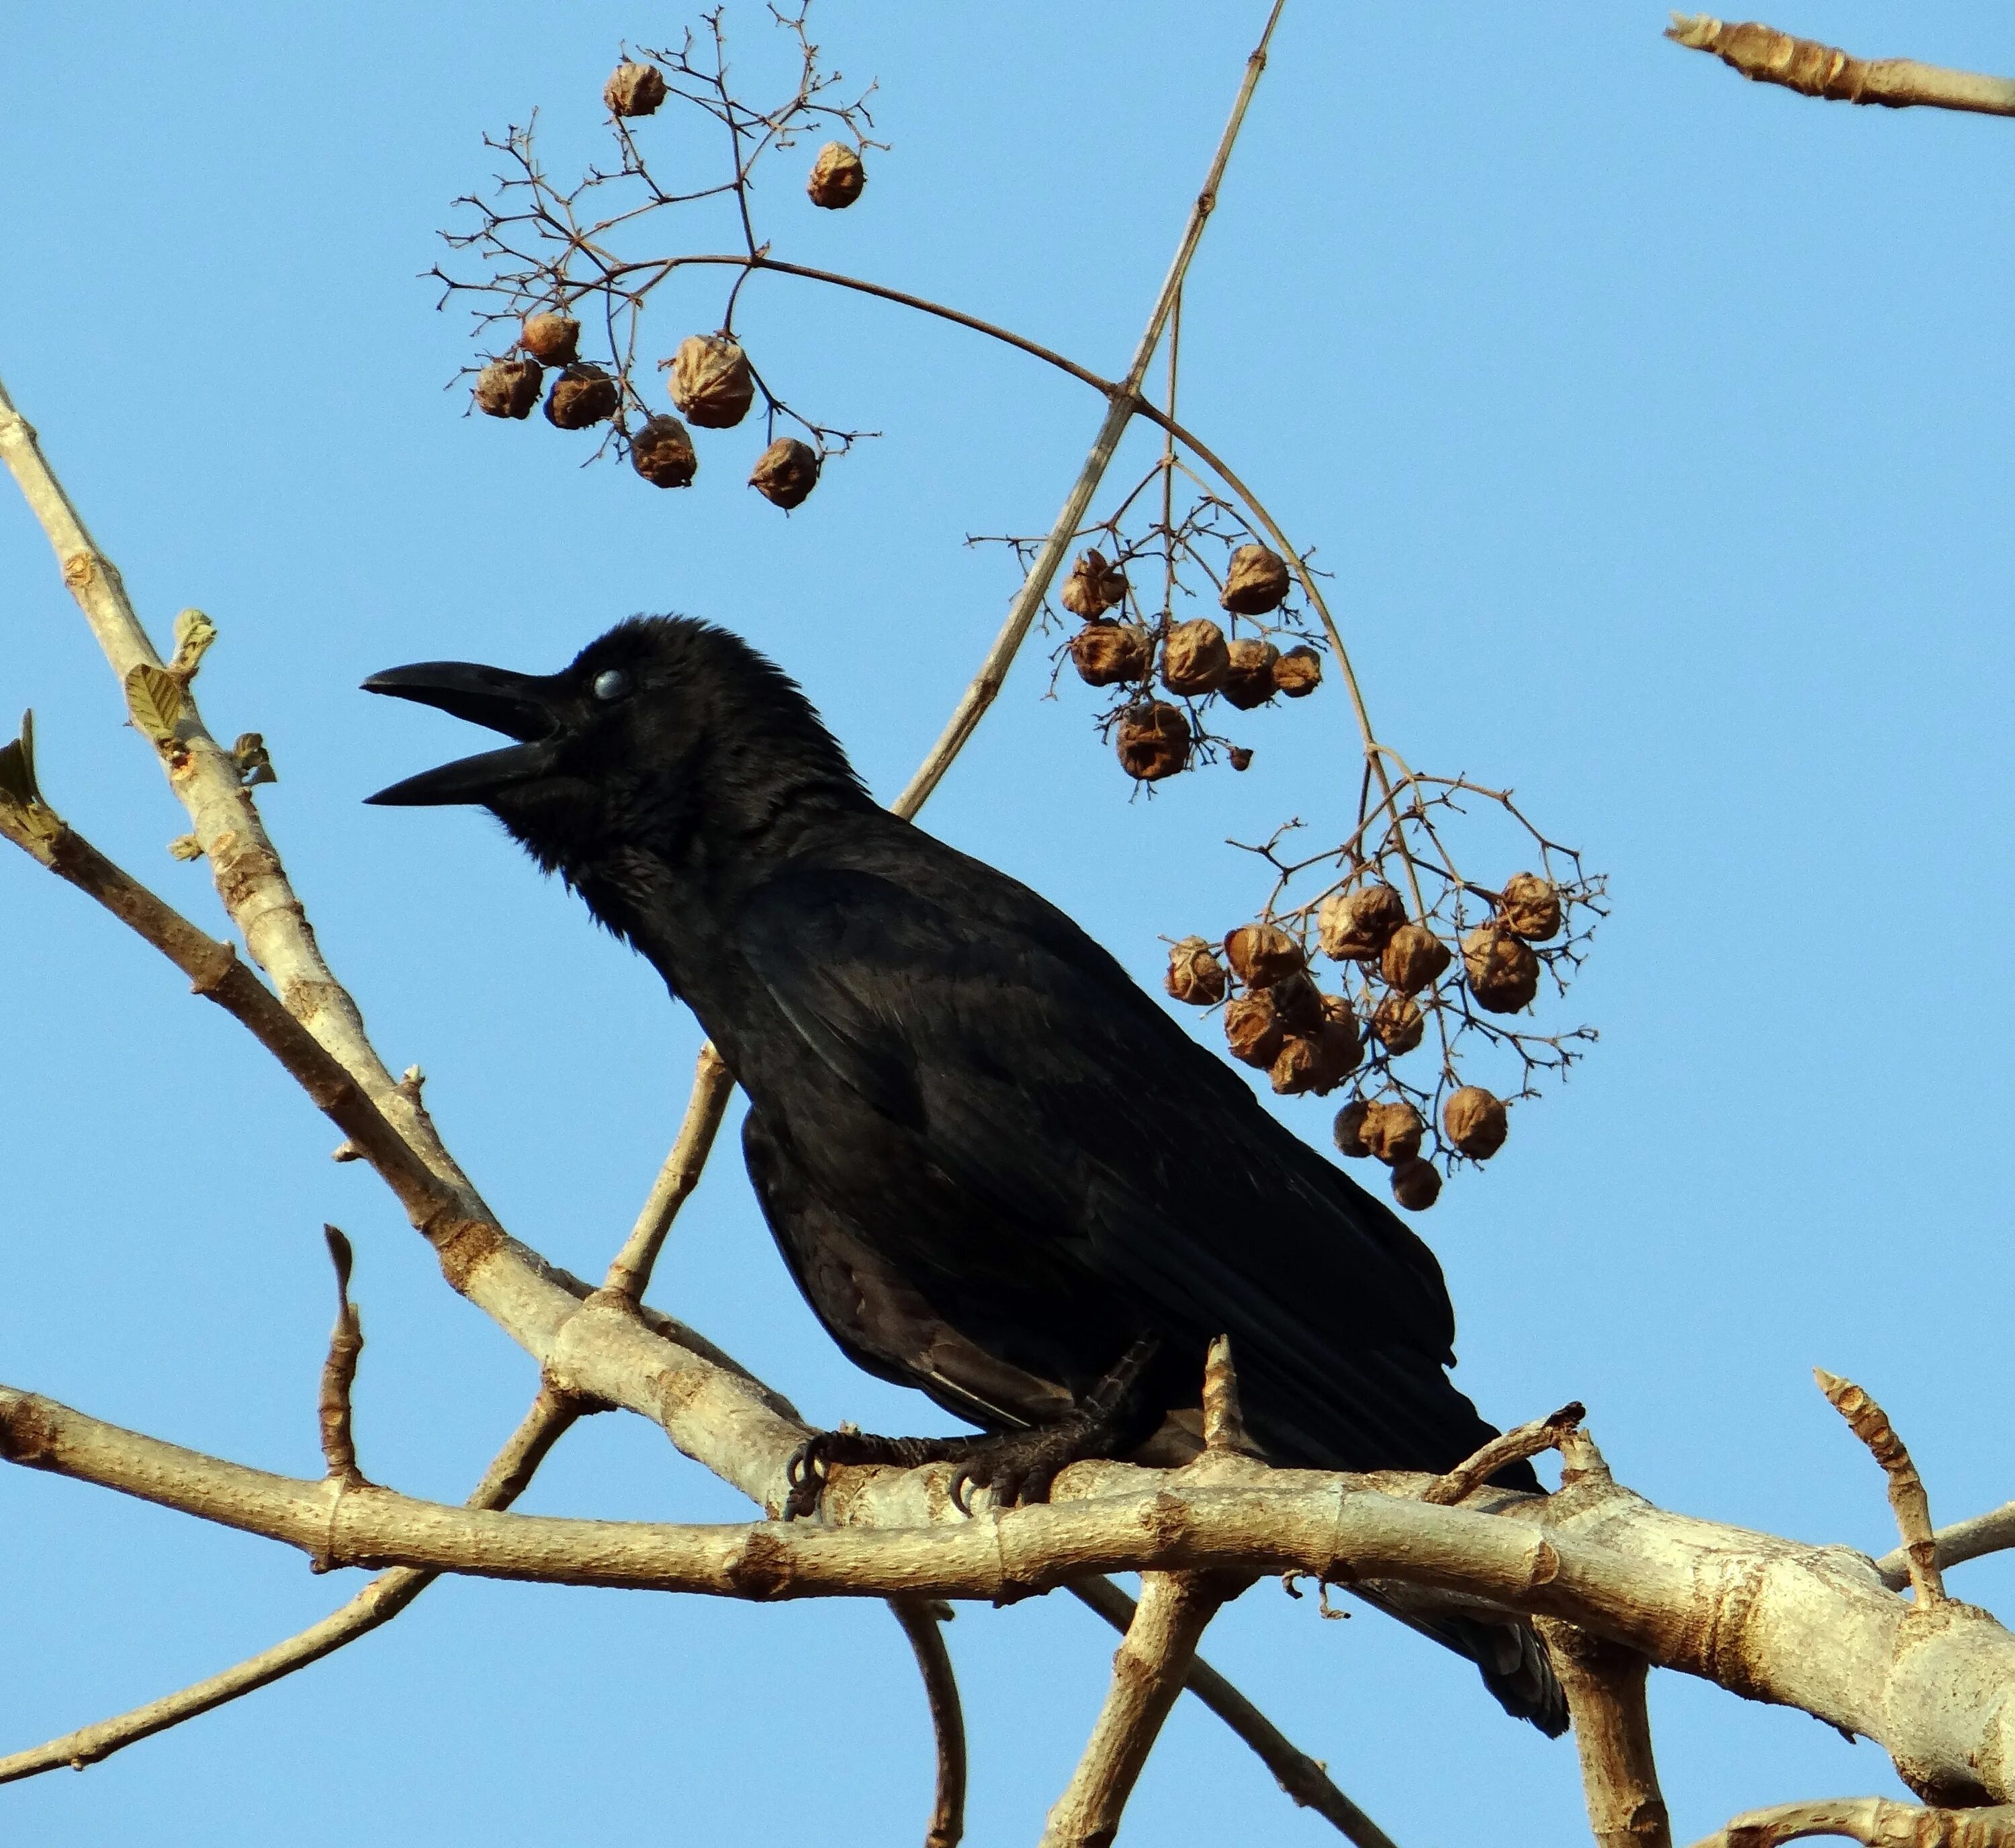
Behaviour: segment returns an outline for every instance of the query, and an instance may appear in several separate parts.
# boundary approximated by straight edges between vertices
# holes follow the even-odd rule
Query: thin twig
[[[1857,1384],[1816,1368],[1814,1375],[1823,1394],[1870,1451],[1885,1473],[1888,1495],[1909,1565],[1909,1578],[1918,1606],[1927,1608],[1945,1599],[1925,1487],[1907,1449],[1879,1405]]]
[[[611,1296],[636,1302],[644,1294],[673,1219],[696,1186],[704,1168],[734,1085],[731,1075],[710,1042],[703,1045],[699,1055],[691,1094],[681,1125],[630,1235],[609,1268],[602,1287]]]
[[[1895,1800],[1873,1796],[1782,1804],[1747,1813],[1694,1845],[1694,1848],[1779,1848],[1780,1844],[1814,1836],[1844,1837],[1877,1848],[2010,1848],[2015,1842],[2015,1806],[1969,1810],[1928,1809]]]
[[[1568,1703],[1581,1766],[1586,1801],[1597,1848],[1672,1848],[1670,1821],[1657,1776],[1646,1699],[1647,1663],[1644,1656],[1566,1623],[1543,1617],[1535,1621]]]
[[[318,1403],[321,1441],[329,1477],[353,1486],[365,1480],[358,1466],[354,1437],[352,1389],[364,1342],[358,1313],[348,1294],[354,1257],[348,1240],[336,1226],[326,1224],[323,1228],[337,1281],[338,1308],[321,1375]]]
[[[1331,1823],[1356,1848],[1396,1848],[1396,1844],[1330,1779],[1326,1764],[1298,1749],[1241,1691],[1198,1656],[1191,1659],[1185,1686],[1255,1752],[1284,1790],[1299,1807],[1311,1809]],[[1124,1635],[1134,1619],[1136,1601],[1108,1579],[1098,1577],[1074,1581],[1068,1589],[1083,1603]]]
[[[1897,108],[1922,106],[2001,116],[2015,115],[2015,80],[1930,65],[1905,59],[1863,59],[1819,41],[1801,38],[1761,23],[1726,23],[1712,16],[1675,13],[1665,35],[1684,47],[1711,53],[1744,77],[1823,99]]]
[[[1941,1569],[2015,1547],[2015,1501],[1935,1531],[1936,1561]],[[1900,1546],[1877,1561],[1877,1569],[1891,1588],[1899,1589],[1910,1582],[1910,1559],[1908,1552]]]
[[[936,786],[1004,683],[1007,672],[1034,620],[1129,422],[1144,403],[1139,390],[1198,247],[1250,101],[1266,62],[1267,50],[1285,1],[1276,0],[1257,45],[1251,55],[1232,111],[1128,371],[1111,400],[1091,450],[986,658],[925,761],[891,806],[899,816],[912,817]]]
[[[1510,1463],[1525,1460],[1561,1445],[1567,1434],[1576,1430],[1586,1416],[1584,1405],[1574,1401],[1544,1419],[1519,1426],[1491,1441],[1465,1461],[1428,1485],[1421,1498],[1439,1505],[1454,1505],[1486,1484],[1489,1477]]]
[[[1201,1634],[1222,1604],[1248,1581],[1211,1574],[1151,1572],[1143,1575],[1141,1598],[1116,1656],[1108,1695],[1073,1778],[1047,1818],[1041,1848],[1109,1848],[1128,1799],[1169,1713],[1182,1688]]]
[[[925,1839],[925,1848],[955,1848],[963,1836],[968,1768],[967,1746],[961,1704],[953,1667],[941,1627],[954,1616],[951,1606],[926,1600],[896,1598],[888,1601],[911,1642],[924,1682],[936,1746],[936,1774],[932,1811]]]
[[[124,1748],[271,1684],[328,1656],[398,1616],[440,1575],[430,1570],[396,1566],[376,1576],[343,1606],[301,1632],[221,1672],[166,1696],[0,1760],[0,1784],[66,1767],[81,1770]],[[543,1389],[468,1500],[469,1508],[502,1509],[515,1501],[559,1437],[589,1408],[577,1400]]]

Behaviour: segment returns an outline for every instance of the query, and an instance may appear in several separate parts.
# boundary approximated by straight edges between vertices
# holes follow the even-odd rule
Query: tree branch
[[[1201,1633],[1224,1602],[1245,1588],[1250,1579],[1215,1574],[1151,1572],[1143,1576],[1143,1595],[1115,1656],[1108,1693],[1073,1778],[1047,1818],[1041,1848],[1108,1848],[1116,1835],[1123,1809],[1170,1710],[1183,1686]]]
[[[2015,115],[2015,81],[1926,64],[1905,59],[1862,59],[1816,41],[1804,39],[1759,23],[1726,23],[1711,16],[1675,13],[1665,35],[1685,48],[1709,52],[1751,81],[1781,85],[1810,97],[1895,108],[1923,106],[2002,116]]]
[[[1187,1688],[1254,1751],[1297,1806],[1315,1810],[1358,1848],[1397,1848],[1388,1836],[1330,1779],[1325,1764],[1297,1749],[1237,1687],[1200,1657],[1193,1657],[1186,1674]],[[1135,1601],[1108,1579],[1096,1577],[1073,1582],[1068,1589],[1123,1635],[1134,1620]]]
[[[0,1758],[0,1784],[65,1767],[81,1770],[124,1748],[271,1684],[329,1655],[400,1615],[439,1575],[433,1570],[396,1567],[380,1573],[342,1607],[303,1631],[217,1674],[154,1701],[48,1741],[38,1747]],[[468,1500],[470,1508],[504,1509],[519,1495],[553,1445],[586,1408],[577,1401],[543,1390]]]
[[[1907,1450],[1880,1405],[1858,1385],[1816,1368],[1814,1375],[1823,1393],[1884,1470],[1891,1502],[1909,1565],[1909,1577],[1919,1605],[1927,1606],[1945,1599],[1924,1484]]]
[[[1962,1811],[1923,1808],[1887,1798],[1866,1797],[1780,1805],[1747,1813],[1694,1845],[1694,1848],[1779,1848],[1777,1845],[1812,1836],[1841,1836],[1877,1848],[2010,1848],[2015,1842],[2015,1807]]]
[[[1937,1531],[1934,1536],[1937,1562],[1941,1569],[2015,1547],[2015,1501]],[[1898,1590],[1910,1582],[1910,1555],[1900,1545],[1876,1563],[1885,1582]]]
[[[961,1705],[954,1669],[941,1627],[955,1614],[949,1605],[932,1600],[900,1598],[888,1601],[909,1639],[923,1679],[936,1744],[936,1777],[933,1807],[924,1848],[955,1848],[962,1838],[968,1771],[967,1746]]]
[[[611,1296],[635,1302],[643,1295],[673,1218],[697,1185],[708,1158],[734,1085],[732,1076],[710,1042],[702,1046],[684,1118],[630,1234],[609,1268],[602,1287]]]
[[[1643,1657],[1569,1624],[1542,1617],[1537,1624],[1568,1700],[1582,1775],[1586,1800],[1597,1848],[1671,1848],[1671,1825],[1656,1774],[1645,1695],[1647,1664]]]

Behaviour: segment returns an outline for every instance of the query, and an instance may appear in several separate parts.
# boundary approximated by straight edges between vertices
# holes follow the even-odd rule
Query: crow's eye
[[[630,676],[622,670],[609,669],[600,673],[591,684],[594,694],[600,702],[610,702],[623,698],[630,693],[632,684]]]

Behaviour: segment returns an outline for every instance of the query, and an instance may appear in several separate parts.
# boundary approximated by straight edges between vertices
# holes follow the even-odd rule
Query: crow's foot
[[[785,1520],[806,1516],[815,1512],[830,1469],[836,1466],[887,1466],[911,1469],[932,1462],[962,1460],[993,1439],[967,1437],[941,1438],[891,1437],[844,1429],[817,1433],[799,1448],[786,1467],[790,1491],[781,1513]]]

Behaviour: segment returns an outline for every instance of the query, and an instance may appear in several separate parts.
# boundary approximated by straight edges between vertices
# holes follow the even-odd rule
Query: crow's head
[[[542,863],[577,881],[614,854],[642,849],[672,864],[748,850],[804,805],[867,800],[840,748],[796,684],[738,637],[706,623],[679,617],[637,617],[622,623],[587,646],[566,669],[537,676],[466,662],[428,662],[379,673],[363,683],[365,690],[427,703],[504,734],[518,741],[400,781],[367,799],[386,806],[479,805],[490,808]]]

